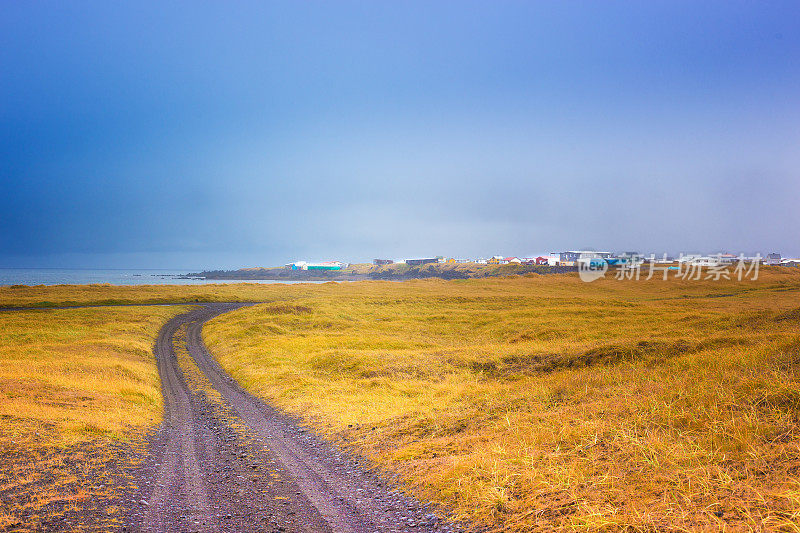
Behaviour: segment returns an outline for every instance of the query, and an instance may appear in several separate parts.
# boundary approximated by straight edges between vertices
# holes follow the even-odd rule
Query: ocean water
[[[17,285],[95,284],[130,285],[161,285],[165,284],[196,285],[214,283],[282,283],[291,284],[300,282],[294,281],[252,280],[206,280],[202,278],[188,278],[184,277],[189,270],[162,270],[90,269],[0,269],[0,286]]]

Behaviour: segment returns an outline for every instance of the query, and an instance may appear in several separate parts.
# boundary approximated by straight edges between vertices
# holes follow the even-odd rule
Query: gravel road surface
[[[127,505],[125,531],[245,531],[370,533],[380,531],[448,532],[462,531],[458,526],[435,515],[429,507],[402,493],[378,472],[299,425],[298,421],[250,395],[223,371],[205,347],[201,337],[202,323],[220,314],[238,308],[244,304],[209,304],[171,319],[161,330],[155,348],[165,403],[164,424],[151,443],[149,453],[137,471],[137,488],[131,493]]]

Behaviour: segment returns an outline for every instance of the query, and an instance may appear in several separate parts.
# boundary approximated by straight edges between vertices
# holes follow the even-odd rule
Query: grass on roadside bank
[[[119,437],[128,427],[140,428],[157,424],[161,417],[162,401],[157,370],[152,352],[153,343],[161,326],[171,317],[185,311],[186,307],[139,307],[2,312],[0,318],[0,439],[22,442],[38,435],[40,441],[62,444],[99,436]]]
[[[116,509],[92,509],[110,495],[112,479],[107,479],[106,465],[126,460],[112,446],[117,441],[134,441],[144,435],[142,430],[159,424],[162,414],[162,395],[152,348],[159,329],[170,318],[189,308],[179,306],[165,306],[0,312],[0,528],[42,530],[57,524],[67,516],[76,518],[69,528],[81,530],[81,520],[90,521],[88,528],[117,527]]]
[[[226,283],[202,285],[144,285],[118,286],[107,284],[77,285],[29,286],[20,285],[0,286],[0,308],[19,307],[47,307],[81,305],[109,305],[183,303],[189,304],[207,302],[236,301],[270,301],[279,297],[285,285],[246,283],[227,284]]]
[[[418,496],[446,504],[461,517],[500,531],[533,531],[546,528],[596,529],[630,527],[645,529],[745,528],[798,530],[800,503],[800,275],[788,269],[765,269],[758,282],[636,281],[603,280],[585,285],[572,274],[483,280],[322,285],[307,289],[286,288],[284,301],[247,308],[218,317],[204,328],[204,337],[212,352],[240,383],[261,396],[301,416],[333,438],[341,438],[378,463],[399,473]]]

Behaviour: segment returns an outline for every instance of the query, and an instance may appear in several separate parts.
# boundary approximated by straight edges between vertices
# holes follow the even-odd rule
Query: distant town
[[[579,271],[582,266],[594,269],[638,270],[642,267],[656,270],[685,272],[690,269],[715,269],[720,271],[729,266],[758,265],[790,267],[800,267],[800,258],[786,258],[776,251],[764,256],[720,253],[706,255],[681,253],[676,256],[649,254],[645,255],[634,251],[612,252],[588,250],[569,250],[530,257],[495,255],[490,257],[462,258],[439,256],[398,259],[376,258],[370,263],[352,263],[339,260],[317,261],[297,260],[278,267],[253,267],[234,270],[214,270],[185,274],[190,278],[216,279],[310,281],[404,280],[426,278],[459,279],[512,275],[565,273]]]
[[[603,261],[612,266],[641,263],[663,264],[682,263],[698,266],[713,266],[736,263],[741,261],[749,263],[756,262],[773,266],[800,267],[800,258],[784,258],[777,252],[770,253],[763,257],[759,255],[751,256],[722,253],[706,255],[698,254],[680,254],[676,257],[664,254],[660,256],[653,254],[646,255],[635,252],[621,252],[617,253],[586,250],[571,250],[533,257],[525,257],[494,255],[488,258],[458,258],[439,256],[425,258],[393,259],[374,259],[372,264],[376,266],[384,266],[396,264],[404,264],[410,266],[420,266],[428,264],[459,264],[498,265],[517,264],[562,267],[576,267],[583,263]],[[318,262],[296,261],[285,265],[285,269],[297,271],[341,271],[351,264],[340,261],[328,261]]]

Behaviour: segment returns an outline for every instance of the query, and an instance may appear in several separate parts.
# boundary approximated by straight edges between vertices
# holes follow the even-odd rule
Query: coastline
[[[217,270],[186,274],[186,278],[202,278],[206,280],[263,280],[286,281],[360,281],[369,280],[400,281],[435,278],[448,280],[467,279],[516,275],[535,274],[543,275],[573,272],[578,270],[574,267],[560,267],[541,265],[511,264],[502,265],[452,264],[429,264],[411,267],[404,264],[395,264],[383,266],[364,264],[356,264],[338,271],[315,271],[293,270],[282,268],[250,268],[234,270]]]

